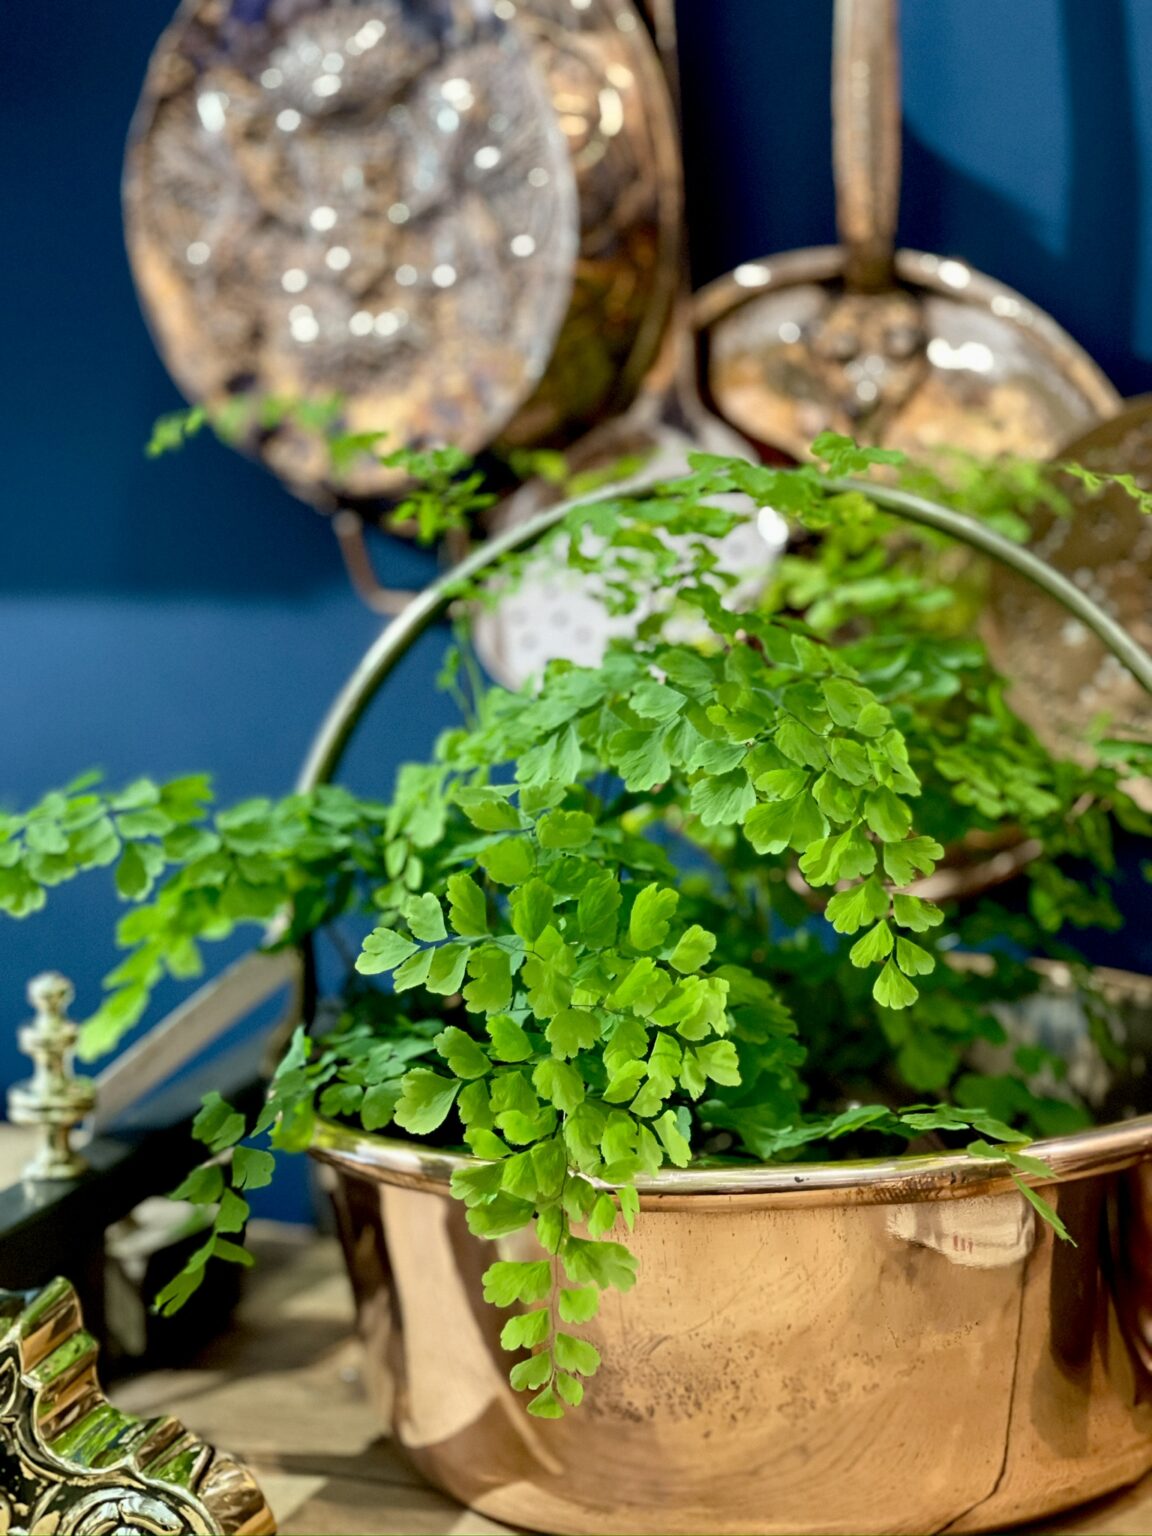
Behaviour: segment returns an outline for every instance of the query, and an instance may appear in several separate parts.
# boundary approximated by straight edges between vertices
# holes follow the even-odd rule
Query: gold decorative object
[[[1107,720],[1108,733],[1152,741],[1152,701],[1092,634],[1028,582],[999,567],[992,570],[985,628],[990,651],[1000,670],[1014,681],[1012,704],[1052,749],[1091,758],[1090,732],[1094,722]],[[1061,477],[1060,488],[1073,504],[1072,515],[1057,515],[1041,508],[1032,517],[1030,544],[1037,554],[1064,574],[1115,618],[1145,647],[1152,646],[1152,521],[1123,490],[1111,485],[1095,492],[1071,477]],[[1129,474],[1146,490],[1152,490],[1152,398],[1133,400],[1122,413],[1064,446],[1057,459],[1100,472]]]
[[[795,251],[745,263],[698,295],[696,321],[703,336],[710,396],[726,419],[760,445],[803,459],[814,436],[829,429],[926,457],[941,448],[1042,457],[1120,408],[1120,397],[1094,362],[1050,317],[1013,290],[957,260],[894,247],[900,178],[898,0],[836,0],[833,71],[834,161],[840,246]]]
[[[76,1293],[60,1278],[35,1294],[0,1292],[0,1532],[26,1536],[272,1536],[275,1521],[254,1479],[237,1461],[198,1440],[171,1417],[142,1420],[121,1413],[105,1400],[96,1377],[96,1344],[84,1330]]]
[[[26,1180],[72,1180],[85,1170],[87,1162],[71,1147],[72,1132],[94,1108],[97,1088],[91,1079],[73,1075],[73,1053],[78,1030],[66,1015],[75,993],[71,981],[57,972],[46,972],[33,979],[28,986],[27,997],[36,1011],[33,1021],[18,1031],[19,1048],[34,1061],[33,1077],[8,1089],[8,1117],[17,1124],[39,1127],[42,1145],[23,1170]]]

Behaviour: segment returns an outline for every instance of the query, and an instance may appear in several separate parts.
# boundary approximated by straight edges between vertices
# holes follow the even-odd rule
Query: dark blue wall
[[[91,764],[117,778],[212,768],[225,798],[288,787],[321,710],[377,626],[347,591],[327,528],[255,468],[208,442],[154,464],[141,453],[153,417],[177,403],[137,311],[120,240],[118,186],[123,137],[150,49],[170,13],[170,0],[0,5],[0,485],[0,803],[18,805]],[[902,242],[964,256],[1041,302],[1101,360],[1125,393],[1152,388],[1152,247],[1148,187],[1152,164],[1152,94],[1136,87],[1152,67],[1152,4],[1133,0],[906,0],[904,19],[907,143]],[[827,103],[831,0],[680,0],[696,274],[703,280],[748,257],[833,239]],[[46,916],[0,927],[0,1086],[18,1072],[11,1030],[23,1012],[23,979],[50,964],[70,970],[89,1011],[113,956],[110,933],[117,906],[98,879],[59,892]],[[425,750],[444,712],[431,695],[436,642],[413,659],[356,751],[355,782],[383,790],[398,757]],[[430,562],[399,550],[401,574],[424,579]]]

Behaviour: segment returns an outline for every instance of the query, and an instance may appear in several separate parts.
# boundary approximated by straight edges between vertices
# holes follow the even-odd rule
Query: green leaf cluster
[[[331,788],[213,811],[206,780],[135,784],[118,796],[87,780],[0,824],[0,904],[18,916],[42,904],[46,888],[92,866],[112,865],[129,910],[118,936],[129,952],[87,1037],[106,1046],[141,1015],[159,978],[197,970],[200,945],[244,922],[271,923],[278,943],[342,922],[360,925],[340,1010],[296,1037],[253,1121],[212,1098],[196,1126],[212,1160],[177,1192],[213,1214],[205,1246],[160,1301],[179,1306],[214,1255],[235,1259],[250,1190],[270,1175],[274,1155],[308,1146],[317,1115],[471,1152],[452,1184],[474,1233],[493,1240],[530,1233],[524,1259],[495,1261],[484,1280],[489,1301],[509,1311],[502,1336],[532,1413],[555,1418],[577,1404],[600,1359],[589,1337],[602,1291],[634,1283],[628,1238],[645,1182],[664,1166],[743,1158],[783,1161],[922,1145],[963,1146],[1001,1160],[1046,1221],[1059,1219],[1029,1181],[1041,1177],[1027,1141],[1087,1122],[1056,1057],[1009,1041],[999,1008],[1040,985],[1029,956],[1070,953],[1056,930],[1117,922],[1110,886],[1114,827],[1148,835],[1152,823],[1123,787],[1152,757],[1139,743],[1105,742],[1092,768],[1055,759],[1012,712],[1004,686],[961,620],[971,597],[932,538],[901,543],[864,490],[832,486],[816,465],[784,470],[700,454],[681,480],[578,507],[558,523],[549,552],[597,578],[613,611],[634,614],[634,634],[592,668],[557,662],[520,694],[481,687],[462,645],[444,670],[465,716],[424,762],[404,766],[386,803]],[[1025,911],[933,899],[922,883],[965,852],[1008,831],[1033,845]],[[762,505],[782,510],[811,541],[803,562],[786,559],[761,601],[741,601],[714,545]],[[1053,505],[1034,467],[957,471],[979,515],[1008,526],[1027,498]],[[462,456],[440,449],[406,461],[424,476],[427,532],[480,492]],[[918,485],[930,474],[827,433],[814,450],[831,475],[892,474]],[[507,559],[493,588],[461,587],[459,596],[481,604],[522,576],[537,555]],[[378,443],[346,443],[347,462]]]

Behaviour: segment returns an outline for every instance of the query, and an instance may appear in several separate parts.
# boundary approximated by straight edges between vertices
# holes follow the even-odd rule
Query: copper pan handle
[[[838,234],[846,252],[845,279],[851,291],[876,292],[892,286],[901,174],[900,48],[898,0],[835,0],[832,85],[833,156]]]
[[[364,604],[373,611],[390,618],[402,612],[419,594],[418,589],[387,587],[379,579],[368,544],[365,523],[360,514],[348,508],[341,508],[332,516],[332,525],[351,586]],[[465,529],[449,528],[444,536],[441,547],[449,568],[463,558],[472,546],[469,535]]]
[[[675,0],[635,0],[635,4],[651,33],[675,102],[679,108],[679,76],[677,52],[677,29]]]

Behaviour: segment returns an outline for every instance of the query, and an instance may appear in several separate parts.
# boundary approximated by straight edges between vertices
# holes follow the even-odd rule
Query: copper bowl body
[[[824,1166],[665,1170],[642,1186],[642,1213],[630,1242],[639,1259],[640,1281],[628,1295],[606,1294],[600,1318],[587,1330],[605,1358],[580,1410],[555,1423],[532,1420],[506,1382],[508,1359],[497,1342],[503,1316],[481,1299],[481,1275],[495,1255],[525,1256],[535,1245],[525,1236],[492,1244],[472,1237],[447,1184],[460,1158],[323,1124],[313,1152],[328,1167],[356,1296],[371,1389],[396,1438],[431,1481],[490,1517],[533,1530],[561,1533],[873,1533],[995,1530],[1081,1502],[1139,1478],[1152,1466],[1152,1360],[1144,1336],[1152,1196],[1152,1116],[1038,1146],[1055,1175],[1047,1190],[1077,1243],[1060,1243],[996,1166],[963,1155]]]

